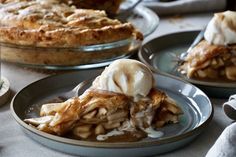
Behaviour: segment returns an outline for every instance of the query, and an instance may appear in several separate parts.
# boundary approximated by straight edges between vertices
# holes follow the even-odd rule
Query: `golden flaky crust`
[[[142,34],[135,30],[131,23],[126,23],[123,24],[117,20],[109,19],[104,11],[89,10],[83,9],[77,9],[74,7],[69,6],[56,0],[11,0],[0,0],[0,41],[3,42],[24,45],[30,45],[42,47],[74,47],[82,45],[92,45],[117,41],[124,39],[135,38],[142,39]]]

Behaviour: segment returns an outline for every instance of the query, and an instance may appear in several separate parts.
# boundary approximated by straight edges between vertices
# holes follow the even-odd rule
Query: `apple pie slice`
[[[182,73],[187,75],[187,77],[192,78],[202,79],[223,80],[229,80],[236,81],[236,46],[234,45],[227,45],[229,46],[221,45],[217,45],[209,44],[206,40],[202,40],[196,47],[194,47],[185,59],[185,61],[181,67],[179,69]]]
[[[175,104],[177,103],[164,93],[154,88],[154,79],[151,70],[145,65],[139,61],[128,59],[121,59],[115,61],[104,70],[93,82],[91,87],[86,90],[81,96],[73,98],[61,103],[54,103],[46,104],[41,107],[40,118],[25,119],[26,122],[40,130],[50,133],[65,136],[71,134],[76,138],[80,139],[104,141],[104,140],[115,141],[135,141],[145,137],[158,138],[164,134],[156,129],[170,123],[178,123],[178,117],[182,112],[180,108]]]
[[[124,136],[128,134],[134,133],[129,140],[134,141],[142,138],[151,135],[150,131],[153,127],[152,133],[156,129],[170,123],[178,123],[178,115],[181,114],[181,109],[164,93],[155,89],[152,89],[147,97],[139,100],[138,102],[134,102],[131,98],[122,94],[99,90],[89,89],[82,96],[73,98],[61,103],[55,103],[45,104],[41,107],[40,116],[39,118],[34,118],[26,119],[24,121],[40,130],[49,133],[64,136],[69,133],[75,137],[81,139],[90,139],[94,137],[100,141],[106,140],[115,136]]]

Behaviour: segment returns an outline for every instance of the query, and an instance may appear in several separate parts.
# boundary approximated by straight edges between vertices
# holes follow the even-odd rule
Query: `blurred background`
[[[235,10],[236,8],[236,1],[234,0],[143,0],[142,4],[150,8],[160,15],[161,15],[179,14],[188,13],[209,12],[210,11],[214,12],[226,10]]]

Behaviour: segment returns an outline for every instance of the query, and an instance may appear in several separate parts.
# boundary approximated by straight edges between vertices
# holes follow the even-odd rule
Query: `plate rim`
[[[139,50],[138,54],[138,58],[145,64],[155,73],[156,73],[170,77],[176,79],[182,79],[190,83],[192,83],[198,85],[208,86],[218,88],[227,88],[231,89],[236,88],[236,83],[218,82],[209,82],[192,79],[191,79],[184,77],[179,76],[162,71],[158,68],[153,67],[153,65],[149,64],[149,62],[144,58],[143,51],[143,47],[146,45],[151,43],[160,38],[163,38],[168,37],[173,35],[177,35],[191,33],[197,33],[201,31],[201,30],[198,29],[196,30],[180,31],[176,32],[168,33],[154,38],[144,43],[140,49]]]
[[[48,79],[52,79],[56,77],[61,77],[64,75],[73,75],[73,73],[78,73],[78,71],[74,72],[56,75],[52,75],[41,79],[31,83],[23,88],[19,91],[16,94],[13,98],[10,104],[10,108],[11,114],[18,124],[25,129],[36,135],[49,140],[54,140],[52,141],[76,146],[83,147],[99,148],[112,149],[121,149],[121,148],[125,149],[132,148],[149,147],[166,144],[176,142],[185,139],[194,135],[197,135],[208,126],[211,121],[213,117],[214,111],[213,105],[208,97],[202,90],[195,86],[183,80],[179,79],[177,79],[177,80],[194,87],[199,90],[209,103],[210,110],[210,114],[207,119],[203,122],[197,127],[196,127],[191,130],[179,135],[165,139],[161,140],[149,141],[126,142],[108,143],[110,142],[99,142],[87,141],[72,139],[61,137],[43,132],[36,129],[30,126],[20,119],[16,113],[14,107],[14,102],[17,97],[28,88],[33,85],[37,84],[39,82],[44,81]],[[168,77],[168,76],[163,75],[161,76]],[[160,75],[162,74],[153,74],[156,75]],[[174,79],[176,78],[171,78]]]
[[[138,12],[143,15],[144,14],[143,11],[144,9],[145,13],[147,13],[152,16],[152,20],[155,22],[152,22],[152,29],[149,29],[152,31],[150,31],[145,34],[143,34],[145,38],[146,37],[147,37],[155,31],[158,27],[160,23],[160,18],[157,13],[154,12],[154,11],[147,7],[142,5],[137,5],[139,6],[135,7],[134,11]]]

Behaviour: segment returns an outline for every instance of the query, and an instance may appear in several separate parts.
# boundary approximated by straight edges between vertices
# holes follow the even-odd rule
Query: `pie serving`
[[[209,44],[206,40],[203,40],[194,48],[192,50],[186,58],[184,64],[180,67],[180,71],[184,73],[190,78],[206,79],[219,80],[230,80],[235,81],[236,79],[236,56],[235,54],[236,50],[236,46],[222,46]]]
[[[178,123],[179,119],[178,117],[182,112],[180,108],[176,105],[176,102],[163,92],[156,89],[153,85],[153,78],[148,68],[141,63],[133,60],[124,59],[113,62],[109,67],[105,69],[103,73],[95,79],[91,87],[84,92],[81,96],[68,99],[67,101],[60,103],[51,103],[42,105],[40,112],[40,117],[25,119],[25,122],[39,130],[52,134],[84,140],[117,142],[120,141],[136,141],[146,137],[157,138],[163,136],[163,132],[157,130],[162,127],[171,123]],[[107,76],[108,73],[113,76]],[[125,71],[123,67],[127,67]],[[127,81],[123,81],[126,77]],[[116,69],[113,68],[115,65]],[[107,77],[109,81],[105,78]]]
[[[17,45],[9,47],[3,47],[2,54],[2,59],[12,61],[19,60],[19,62],[23,62],[31,64],[56,64],[61,65],[66,64],[73,65],[101,59],[110,58],[120,53],[129,53],[130,45],[131,43],[119,47],[120,51],[116,50],[112,52],[107,51],[98,55],[85,54],[79,53],[82,46],[86,46],[110,43],[125,40],[130,40],[128,41],[136,40],[141,41],[143,38],[142,34],[135,29],[131,23],[122,23],[117,20],[108,18],[104,11],[85,9],[78,9],[74,6],[70,6],[57,0],[0,0],[0,42],[4,43]],[[23,46],[28,46],[25,51],[15,46]],[[34,49],[37,48],[51,48],[50,55],[46,49]],[[75,52],[76,47],[78,52],[76,54]],[[58,54],[57,51],[63,51]],[[26,51],[31,51],[31,54]],[[34,50],[37,52],[32,52]]]
[[[190,78],[202,79],[230,81],[236,81],[236,22],[236,12],[226,11],[227,12],[219,13],[215,14],[214,18],[210,22],[207,27],[206,31],[204,35],[205,39],[203,40],[190,51],[185,59],[185,62],[181,65],[179,69],[181,73],[186,74]]]

